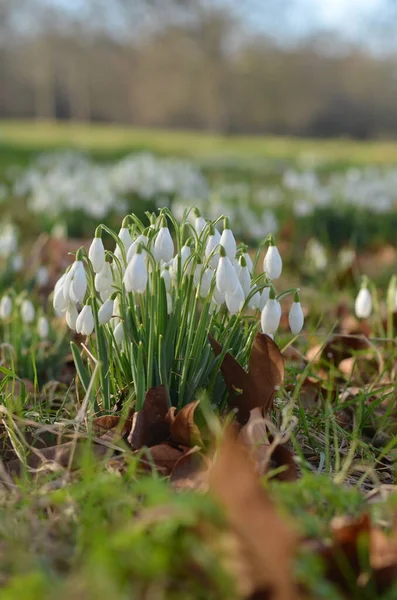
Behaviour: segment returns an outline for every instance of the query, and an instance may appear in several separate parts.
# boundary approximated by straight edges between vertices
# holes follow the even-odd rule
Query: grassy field
[[[116,125],[88,125],[75,123],[16,121],[2,121],[0,125],[0,156],[5,160],[15,152],[29,153],[36,151],[62,147],[82,149],[104,156],[115,156],[131,151],[139,151],[148,150],[160,154],[182,156],[201,159],[212,157],[237,158],[243,161],[258,159],[284,160],[295,162],[327,164],[334,165],[384,165],[397,163],[397,143],[384,141],[359,142],[346,139],[324,140],[302,139],[283,137],[245,136],[222,136],[198,132],[140,129]]]
[[[0,568],[0,598],[7,600],[114,600],[184,600],[191,597],[206,600],[393,600],[397,599],[396,484],[396,364],[397,293],[394,249],[382,242],[343,266],[332,256],[325,271],[312,271],[286,223],[276,239],[285,264],[275,283],[263,274],[261,250],[256,275],[251,272],[247,286],[274,284],[284,312],[274,343],[259,332],[263,326],[259,308],[230,314],[224,305],[217,315],[210,296],[196,296],[197,284],[175,267],[166,292],[163,263],[152,263],[150,286],[133,296],[119,272],[115,284],[119,314],[100,324],[98,310],[104,300],[96,284],[98,272],[81,248],[89,285],[77,301],[69,295],[67,311],[93,307],[95,319],[88,335],[77,335],[51,307],[55,280],[68,262],[68,253],[77,251],[75,241],[40,237],[41,220],[9,195],[4,201],[17,225],[24,224],[21,252],[49,267],[50,281],[40,287],[33,266],[26,272],[14,269],[15,249],[0,258]],[[112,159],[133,151],[149,151],[160,155],[187,157],[204,164],[222,162],[243,181],[251,165],[269,161],[331,169],[355,165],[397,165],[397,143],[386,142],[329,141],[263,137],[224,137],[200,133],[135,129],[122,126],[19,122],[0,122],[0,170],[27,164],[37,152],[60,148],[85,150],[98,159]],[[205,263],[208,237],[176,227],[171,214],[164,212],[173,228],[173,239],[188,245],[188,256]],[[354,299],[364,272],[378,280],[379,290],[370,284],[373,309],[368,319],[355,318]],[[305,314],[304,330],[293,335],[288,312],[298,285]],[[113,231],[100,230],[113,265],[122,261],[123,251],[113,253],[121,218],[117,215]],[[233,420],[253,462],[244,462],[237,445],[227,446],[226,425]],[[138,224],[135,214],[129,236],[145,230],[153,245],[165,222],[152,214],[152,228]],[[339,221],[330,215],[330,237],[351,226],[355,207]],[[219,371],[215,364],[216,344],[208,343],[209,333],[231,350]],[[359,214],[364,234],[375,218]],[[33,320],[23,316],[26,300],[32,300]],[[37,325],[46,317],[48,331],[42,336]],[[91,236],[99,222],[95,217],[84,236]],[[124,332],[120,342],[115,339],[119,325]],[[79,222],[88,217],[75,213]],[[241,415],[251,415],[248,425]],[[182,250],[176,264],[182,264]]]

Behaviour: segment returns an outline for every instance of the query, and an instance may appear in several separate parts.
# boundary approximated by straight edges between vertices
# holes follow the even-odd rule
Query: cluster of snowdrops
[[[214,356],[208,343],[208,335],[213,335],[226,351],[231,350],[242,364],[247,362],[254,337],[258,329],[259,313],[262,332],[273,337],[278,328],[282,312],[280,301],[287,295],[295,295],[289,313],[289,322],[292,333],[297,336],[305,323],[298,290],[294,288],[277,295],[274,283],[282,273],[282,260],[272,235],[263,240],[253,260],[243,244],[238,245],[227,217],[212,221],[204,220],[197,209],[189,209],[178,222],[167,208],[157,215],[148,213],[148,223],[144,224],[133,214],[125,217],[118,235],[104,225],[99,225],[88,251],[79,248],[74,262],[58,281],[54,290],[53,305],[57,315],[65,314],[70,329],[89,337],[84,352],[91,357],[85,367],[75,351],[75,361],[89,372],[81,372],[81,379],[88,381],[97,372],[97,389],[105,407],[110,406],[119,388],[131,383],[137,406],[143,403],[145,391],[155,385],[164,384],[171,403],[184,404],[190,401],[198,389],[205,386],[214,393],[219,383],[214,375],[221,359]],[[115,251],[106,250],[102,238],[105,234],[114,240]],[[264,246],[267,246],[262,270],[257,267]],[[216,397],[223,397],[218,389]]]

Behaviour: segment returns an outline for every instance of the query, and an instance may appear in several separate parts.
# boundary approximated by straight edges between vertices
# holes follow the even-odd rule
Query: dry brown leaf
[[[292,565],[297,543],[297,539],[294,532],[278,514],[275,507],[261,486],[248,452],[229,430],[226,434],[210,471],[210,490],[224,508],[228,522],[243,544],[244,548],[242,555],[247,562],[252,585],[253,593],[268,593],[269,600],[296,600],[298,596],[292,578],[293,570]]]
[[[255,338],[250,356],[248,374],[230,354],[226,353],[221,366],[221,370],[229,393],[229,405],[237,410],[237,419],[243,426],[248,420],[252,409],[260,407],[266,412],[270,409],[275,391],[280,387],[284,378],[284,364],[282,355],[278,347],[270,337],[264,334],[258,333]],[[216,357],[223,351],[220,344],[210,336],[209,340]]]
[[[297,478],[297,468],[291,452],[286,446],[273,444],[273,439],[269,434],[265,419],[262,415],[260,409],[253,409],[250,414],[250,418],[247,424],[240,430],[238,438],[242,442],[249,452],[254,461],[257,473],[260,475],[264,475],[270,470],[282,468],[283,470],[275,475],[275,478],[284,481],[295,481]]]
[[[188,447],[180,445],[178,446],[167,443],[161,443],[134,453],[140,457],[138,465],[146,471],[153,471],[154,469],[165,475],[170,475],[172,472],[175,466],[183,455],[189,451]]]
[[[200,448],[197,446],[190,449],[178,460],[173,469],[170,476],[170,482],[173,487],[179,489],[192,489],[205,491],[208,487],[208,469],[211,462],[207,457],[200,452]]]
[[[165,386],[160,386],[149,389],[146,395],[144,404],[142,409],[133,414],[131,430],[128,437],[128,441],[133,449],[136,450],[146,446],[153,446],[167,439],[170,429],[170,422],[167,417],[169,409]]]
[[[197,407],[199,405],[199,401],[195,401],[189,403],[176,413],[176,417],[174,412],[172,413],[173,417],[170,429],[171,438],[174,442],[189,446],[197,445],[202,446],[202,442],[199,428],[197,426],[194,421],[194,414]]]

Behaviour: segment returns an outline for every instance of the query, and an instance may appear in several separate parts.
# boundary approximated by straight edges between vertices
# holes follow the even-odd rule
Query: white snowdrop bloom
[[[165,286],[166,291],[169,292],[171,288],[171,277],[170,270],[167,266],[167,268],[163,268],[161,272],[161,278],[163,279]]]
[[[48,269],[46,266],[42,265],[43,266],[38,267],[35,277],[36,283],[39,288],[42,288],[46,286],[49,282],[49,278],[50,278]]]
[[[215,286],[213,294],[213,299],[215,303],[219,306],[221,306],[225,301],[225,293],[220,293],[216,286]]]
[[[59,285],[55,287],[53,295],[53,307],[57,315],[59,316],[66,311],[69,305],[70,301],[69,297],[65,298],[64,290],[61,281],[65,276],[65,275],[58,281]]]
[[[226,217],[224,221],[224,229],[221,236],[220,240],[220,244],[224,247],[226,252],[226,256],[232,261],[235,259],[236,253],[237,248],[235,239],[232,231],[229,225],[229,219]]]
[[[75,304],[71,303],[68,307],[65,314],[66,322],[69,328],[75,331],[76,329],[76,322],[78,317],[78,313],[77,308]]]
[[[99,273],[102,269],[105,263],[105,251],[101,236],[99,231],[97,236],[95,236],[90,246],[88,256],[92,264],[95,273]]]
[[[281,274],[282,270],[282,261],[281,257],[277,248],[274,244],[272,239],[266,253],[263,263],[263,269],[265,273],[270,279],[274,280],[279,278]]]
[[[194,227],[196,232],[199,237],[205,228],[207,223],[205,219],[200,215],[198,216],[197,216],[194,223]]]
[[[262,332],[266,334],[274,334],[277,330],[280,322],[281,314],[281,308],[279,303],[275,297],[274,292],[271,292],[269,299],[261,313],[261,322]]]
[[[172,312],[173,308],[173,303],[171,295],[167,292],[166,296],[167,304],[167,313],[169,316]]]
[[[148,246],[149,242],[148,238],[144,234],[140,234],[134,241],[128,250],[127,255],[127,263],[129,263],[134,255],[136,254],[139,244],[141,244],[145,246]],[[144,256],[147,255],[146,250],[142,249]]]
[[[208,259],[211,254],[214,250],[219,244],[221,235],[220,237],[219,231],[215,227],[211,226],[210,230],[210,234],[208,238],[205,250],[205,257]],[[219,255],[216,251],[209,261],[209,266],[214,269],[218,266],[219,260]]]
[[[359,292],[356,298],[355,303],[355,312],[357,317],[361,319],[367,319],[371,315],[372,309],[372,297],[370,292],[367,287],[362,287]]]
[[[191,249],[189,245],[184,245],[181,249],[181,264],[182,270],[186,275],[190,275],[192,272],[193,266],[193,262],[191,259],[186,267],[185,266],[188,259],[191,255]]]
[[[76,266],[75,268],[70,282],[69,293],[70,300],[75,303],[82,303],[84,299],[86,293],[87,287],[87,279],[83,262],[79,260],[75,261]]]
[[[251,287],[251,277],[250,272],[247,265],[244,257],[240,257],[239,265],[237,271],[237,276],[246,297],[247,297],[250,291]]]
[[[138,251],[138,253],[133,256],[126,269],[123,279],[124,286],[127,292],[143,293],[145,292],[148,279],[148,272],[146,263],[143,256],[142,251]]]
[[[241,285],[238,281],[234,292],[226,291],[225,295],[225,299],[226,305],[230,313],[231,314],[235,314],[239,312],[243,306],[245,301],[245,295]]]
[[[112,289],[113,283],[113,274],[110,263],[106,261],[102,268],[100,272],[95,275],[94,285],[97,292],[105,292]]]
[[[290,310],[289,315],[289,323],[291,331],[293,335],[297,335],[302,330],[304,323],[304,316],[300,301],[298,292],[296,292],[293,303]]]
[[[16,254],[11,257],[11,266],[12,270],[16,273],[20,272],[23,269],[24,263],[22,255],[19,253]]]
[[[121,346],[121,345],[125,338],[125,335],[123,322],[120,322],[115,326],[114,331],[114,336],[117,346]]]
[[[208,268],[206,268],[203,273],[202,276],[201,281],[201,285],[199,282],[199,296],[202,298],[206,298],[208,295],[210,291],[213,279],[214,279],[215,273],[212,269]]]
[[[42,315],[41,315],[38,320],[37,325],[37,331],[40,338],[40,339],[44,340],[48,338],[49,332],[50,330],[48,321],[46,317]]]
[[[12,310],[12,301],[10,295],[6,295],[1,298],[0,305],[0,319],[5,320],[9,318],[11,314]]]
[[[80,313],[77,318],[76,323],[76,332],[87,336],[91,335],[94,329],[95,324],[94,323],[94,319],[92,309],[90,305],[85,305]]]
[[[219,293],[223,295],[227,292],[233,293],[238,286],[239,282],[236,272],[230,260],[226,255],[225,250],[222,245],[220,247],[220,258],[218,266],[216,272],[216,287]]]
[[[248,302],[248,307],[254,310],[258,310],[260,308],[260,304],[261,296],[258,290],[257,292],[252,295]]]
[[[156,237],[154,244],[153,253],[157,261],[163,260],[165,262],[170,261],[174,254],[174,244],[169,230],[164,221]]]
[[[127,255],[129,249],[133,242],[129,231],[128,227],[122,226],[119,231],[118,236],[123,245],[126,255]],[[115,257],[120,261],[122,261],[122,252],[119,244],[118,243],[114,252]]]
[[[259,307],[261,311],[263,310],[266,304],[269,299],[270,289],[269,287],[264,287],[261,293]]]
[[[21,304],[21,316],[22,320],[25,324],[29,324],[33,322],[35,318],[35,309],[32,303],[29,299],[24,299]]]
[[[114,302],[115,301],[110,298],[108,298],[102,305],[99,310],[98,313],[98,321],[100,325],[103,325],[109,322],[114,313],[113,314],[114,306]]]

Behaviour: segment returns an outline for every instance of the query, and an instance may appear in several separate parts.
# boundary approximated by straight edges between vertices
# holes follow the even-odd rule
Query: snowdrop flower
[[[95,273],[99,273],[102,269],[105,263],[105,251],[101,236],[102,231],[100,227],[98,227],[95,232],[95,236],[90,246],[88,254],[89,259],[93,267]]]
[[[60,315],[67,310],[70,302],[69,297],[65,297],[64,289],[64,285],[66,280],[67,274],[65,273],[57,282],[54,287],[53,300],[53,307],[56,313],[56,314]]]
[[[66,322],[69,328],[75,331],[76,329],[76,324],[78,316],[78,313],[77,308],[75,304],[70,304],[67,309],[65,314]]]
[[[224,248],[221,244],[220,249],[220,257],[218,267],[216,271],[216,288],[220,294],[224,295],[228,292],[233,293],[239,285],[239,281],[235,270],[230,260],[227,256]]]
[[[94,319],[92,310],[91,306],[88,304],[83,307],[83,308],[77,318],[76,323],[76,332],[84,335],[89,336],[93,332],[94,328]]]
[[[29,324],[33,322],[35,317],[35,309],[32,303],[29,299],[25,299],[22,301],[21,308],[21,316],[22,320],[25,324]]]
[[[104,325],[104,324],[108,323],[113,315],[114,305],[114,301],[112,298],[108,298],[103,304],[100,308],[98,312],[98,321],[100,325]]]
[[[266,304],[261,314],[261,322],[262,332],[266,334],[270,334],[274,335],[278,328],[280,322],[281,314],[281,309],[280,305],[275,296],[275,293],[273,289],[271,289],[269,299]]]
[[[189,263],[185,269],[185,265],[188,259],[191,255],[191,250],[190,245],[186,244],[182,247],[181,252],[181,264],[182,272],[187,275],[189,275],[192,273],[193,263],[191,259]]]
[[[123,279],[123,283],[127,292],[145,293],[148,278],[148,270],[142,253],[142,249],[140,246],[127,267]]]
[[[195,217],[194,227],[196,232],[199,237],[206,225],[206,221],[205,220],[200,214],[199,210],[196,207],[194,210]]]
[[[149,241],[146,235],[142,234],[140,234],[132,244],[128,250],[127,255],[127,263],[129,263],[134,255],[136,254],[139,244],[146,246],[148,246]],[[146,253],[145,249],[143,250],[144,256]]]
[[[278,250],[274,243],[274,239],[271,235],[269,242],[269,246],[263,262],[263,269],[265,273],[270,279],[274,280],[279,278],[281,274],[282,270],[282,260]]]
[[[245,259],[246,265],[250,273],[252,274],[253,270],[253,263],[251,257],[247,251],[245,251],[243,255],[244,259]]]
[[[124,219],[121,229],[119,231],[118,236],[124,247],[125,252],[128,253],[128,251],[133,242],[131,238],[129,230],[127,225],[128,219]],[[122,253],[119,245],[116,246],[115,255],[120,261],[122,257]]]
[[[153,252],[155,257],[158,261],[162,260],[167,263],[173,257],[174,251],[174,244],[169,230],[166,224],[165,218],[163,218],[161,222],[160,230],[156,237]]]
[[[68,290],[70,300],[75,303],[82,303],[84,299],[87,288],[87,279],[85,271],[83,262],[77,258],[74,264],[72,275],[70,279],[69,289]]]
[[[356,298],[355,303],[355,311],[357,318],[363,319],[367,319],[371,315],[372,309],[372,297],[370,292],[367,286],[369,284],[365,281]]]
[[[244,304],[245,299],[245,295],[241,285],[238,281],[234,292],[226,291],[225,295],[225,299],[226,305],[228,309],[231,314],[235,314],[240,311]]]
[[[298,291],[295,292],[294,301],[291,307],[289,314],[289,323],[292,334],[295,335],[299,334],[303,327],[304,323],[304,317],[301,305]]]
[[[47,339],[49,334],[49,330],[50,330],[48,321],[46,317],[42,315],[42,316],[39,317],[37,325],[37,330],[39,337],[43,340]]]
[[[113,283],[113,275],[110,263],[106,260],[100,272],[95,275],[94,285],[97,292],[106,292],[112,289]]]
[[[236,242],[233,234],[230,228],[229,223],[229,219],[225,216],[224,223],[224,229],[221,236],[220,240],[220,244],[224,247],[226,252],[226,256],[232,261],[233,261],[236,255]]]
[[[121,345],[125,338],[124,327],[123,322],[119,322],[116,326],[113,333],[114,333],[115,343],[116,341],[117,347]]]
[[[46,286],[49,282],[49,272],[47,267],[43,265],[37,269],[35,277],[36,283],[39,288],[42,288]]]
[[[251,277],[250,272],[246,263],[244,256],[240,256],[239,265],[237,269],[237,276],[246,297],[247,297],[250,291],[251,287]]]
[[[205,257],[208,259],[211,254],[218,245],[220,241],[220,235],[218,230],[212,225],[210,227],[210,234],[208,238],[205,250]],[[215,252],[209,261],[209,266],[214,269],[217,267],[219,260],[219,255]]]
[[[12,310],[12,301],[10,295],[6,295],[1,298],[0,305],[0,319],[5,320],[9,318],[11,314]]]
[[[215,274],[213,270],[207,267],[202,274],[201,279],[201,284],[200,281],[200,277],[197,283],[198,291],[200,298],[206,298],[210,291],[213,279]]]

